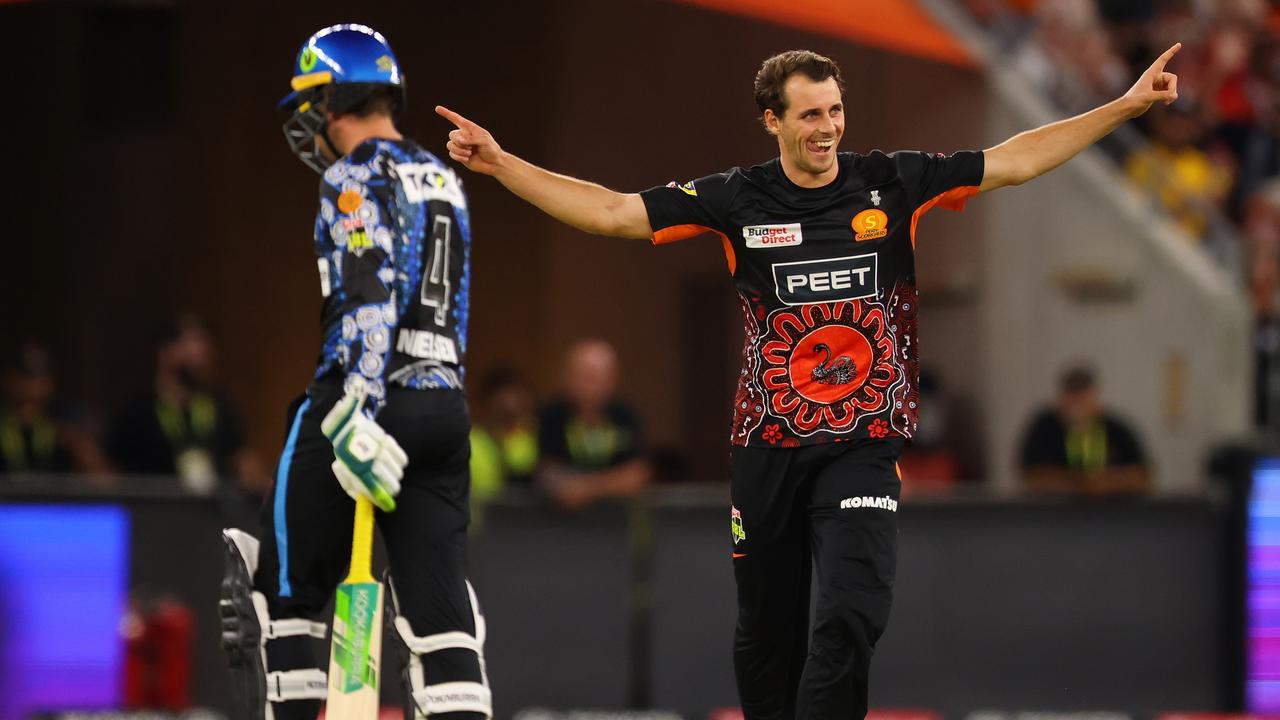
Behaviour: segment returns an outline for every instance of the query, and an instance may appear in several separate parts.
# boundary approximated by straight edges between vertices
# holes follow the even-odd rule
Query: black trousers
[[[745,720],[813,720],[863,718],[867,712],[869,669],[873,650],[889,619],[897,551],[897,507],[901,485],[895,464],[903,443],[900,439],[841,442],[790,449],[733,447],[731,459],[733,555],[739,609],[734,650],[736,676]],[[810,642],[811,573],[817,569],[817,598]]]
[[[376,421],[398,441],[410,459],[394,513],[376,512],[376,524],[387,550],[391,576],[401,612],[419,638],[455,630],[475,635],[476,629],[466,582],[466,532],[469,519],[469,416],[464,393],[454,390],[412,390],[392,386]],[[255,588],[266,595],[271,619],[300,618],[329,622],[322,612],[349,568],[355,502],[342,489],[330,468],[335,453],[321,430],[321,421],[343,393],[337,380],[314,383],[291,412],[288,434],[273,488],[262,510],[263,531]],[[482,680],[477,654],[465,649],[449,649],[423,656],[424,670],[431,683]],[[293,636],[268,643],[268,671],[314,668],[327,669],[327,656],[319,657],[310,638]],[[273,709],[277,720],[315,719],[320,701],[277,702]],[[384,632],[384,645],[395,641]]]

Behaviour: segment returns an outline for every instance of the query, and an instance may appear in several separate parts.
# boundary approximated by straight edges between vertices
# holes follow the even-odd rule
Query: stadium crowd
[[[988,29],[1008,63],[1026,75],[1065,112],[1079,112],[1121,92],[1154,54],[1178,41],[1184,45],[1172,64],[1181,79],[1179,101],[1170,107],[1158,106],[1136,123],[1139,133],[1117,133],[1101,146],[1118,160],[1131,182],[1164,207],[1187,236],[1237,276],[1246,289],[1258,330],[1258,387],[1257,420],[1260,426],[1276,428],[1280,386],[1273,377],[1280,358],[1280,3],[1266,0],[965,0],[972,14]]]

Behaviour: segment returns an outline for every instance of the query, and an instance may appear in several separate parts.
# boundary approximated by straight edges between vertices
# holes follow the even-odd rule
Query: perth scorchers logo
[[[868,209],[860,212],[852,219],[851,226],[854,231],[856,243],[883,238],[888,234],[888,217],[884,211],[877,209]]]
[[[761,349],[763,364],[760,376],[770,414],[783,419],[795,435],[808,436],[820,431],[847,432],[856,426],[860,417],[881,413],[892,402],[894,390],[904,381],[895,357],[894,331],[884,308],[872,300],[856,299],[834,302],[805,304],[776,311],[769,317]]]

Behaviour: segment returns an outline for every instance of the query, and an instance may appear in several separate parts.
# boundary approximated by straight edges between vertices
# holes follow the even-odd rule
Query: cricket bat
[[[369,499],[361,497],[356,500],[350,571],[336,591],[328,681],[328,695],[325,713],[326,720],[376,720],[379,712],[379,665],[381,654],[381,634],[383,619],[384,587],[371,574],[373,527],[373,505]]]

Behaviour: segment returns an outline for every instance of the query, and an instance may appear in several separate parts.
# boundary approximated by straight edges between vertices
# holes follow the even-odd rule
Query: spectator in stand
[[[650,480],[651,470],[641,451],[639,423],[633,411],[615,397],[618,374],[618,361],[613,347],[601,340],[585,340],[577,343],[568,352],[565,365],[564,396],[548,405],[541,413],[538,425],[539,467],[536,481],[561,507],[571,510],[581,509],[601,498],[632,497],[644,491]]]
[[[1042,411],[1032,421],[1022,443],[1020,464],[1028,487],[1039,491],[1076,493],[1095,496],[1114,496],[1140,493],[1148,487],[1149,475],[1143,450],[1135,434],[1125,423],[1104,411],[1092,370],[1076,366],[1061,376],[1056,406]]]
[[[1247,250],[1250,298],[1255,317],[1259,324],[1267,323],[1280,315],[1280,179],[1272,179],[1257,190],[1245,203],[1244,224],[1245,238],[1249,246]]]
[[[1247,109],[1248,115],[1229,124],[1225,122],[1219,126],[1218,133],[1229,143],[1239,159],[1239,176],[1233,197],[1237,217],[1242,217],[1245,211],[1243,204],[1266,183],[1280,175],[1280,40],[1269,38],[1252,51],[1248,77],[1240,86],[1241,107]]]
[[[500,495],[509,486],[530,487],[538,462],[538,443],[532,393],[514,369],[502,367],[491,371],[481,384],[471,432],[471,497],[474,523],[479,521],[485,503]]]
[[[104,477],[110,468],[89,432],[81,425],[78,415],[56,398],[56,383],[48,351],[37,342],[26,342],[16,351],[3,368],[3,397],[0,401],[0,474],[37,474],[90,473]]]
[[[1231,173],[1198,146],[1204,138],[1204,129],[1192,110],[1175,106],[1153,108],[1151,124],[1154,134],[1150,147],[1131,155],[1126,164],[1126,173],[1132,181],[1159,199],[1189,235],[1202,240],[1210,226],[1211,214],[1221,208],[1231,186]]]
[[[1097,97],[1109,97],[1123,92],[1129,84],[1130,71],[1112,49],[1110,36],[1098,13],[1094,0],[1057,0],[1036,5],[1032,11],[1033,21],[1031,32],[1022,34],[1014,43],[1012,62],[1041,90],[1049,94],[1061,108],[1073,111],[1095,106]]]
[[[261,463],[245,445],[240,414],[229,396],[214,385],[214,343],[205,325],[196,316],[186,315],[164,329],[157,344],[153,385],[130,400],[112,422],[108,437],[108,452],[119,470],[128,474],[177,476],[187,489],[198,492],[237,488],[259,496],[270,483]]]
[[[1255,321],[1255,421],[1258,426],[1276,431],[1280,429],[1280,179],[1272,179],[1255,192],[1245,203],[1244,233],[1245,232],[1249,298]]]

